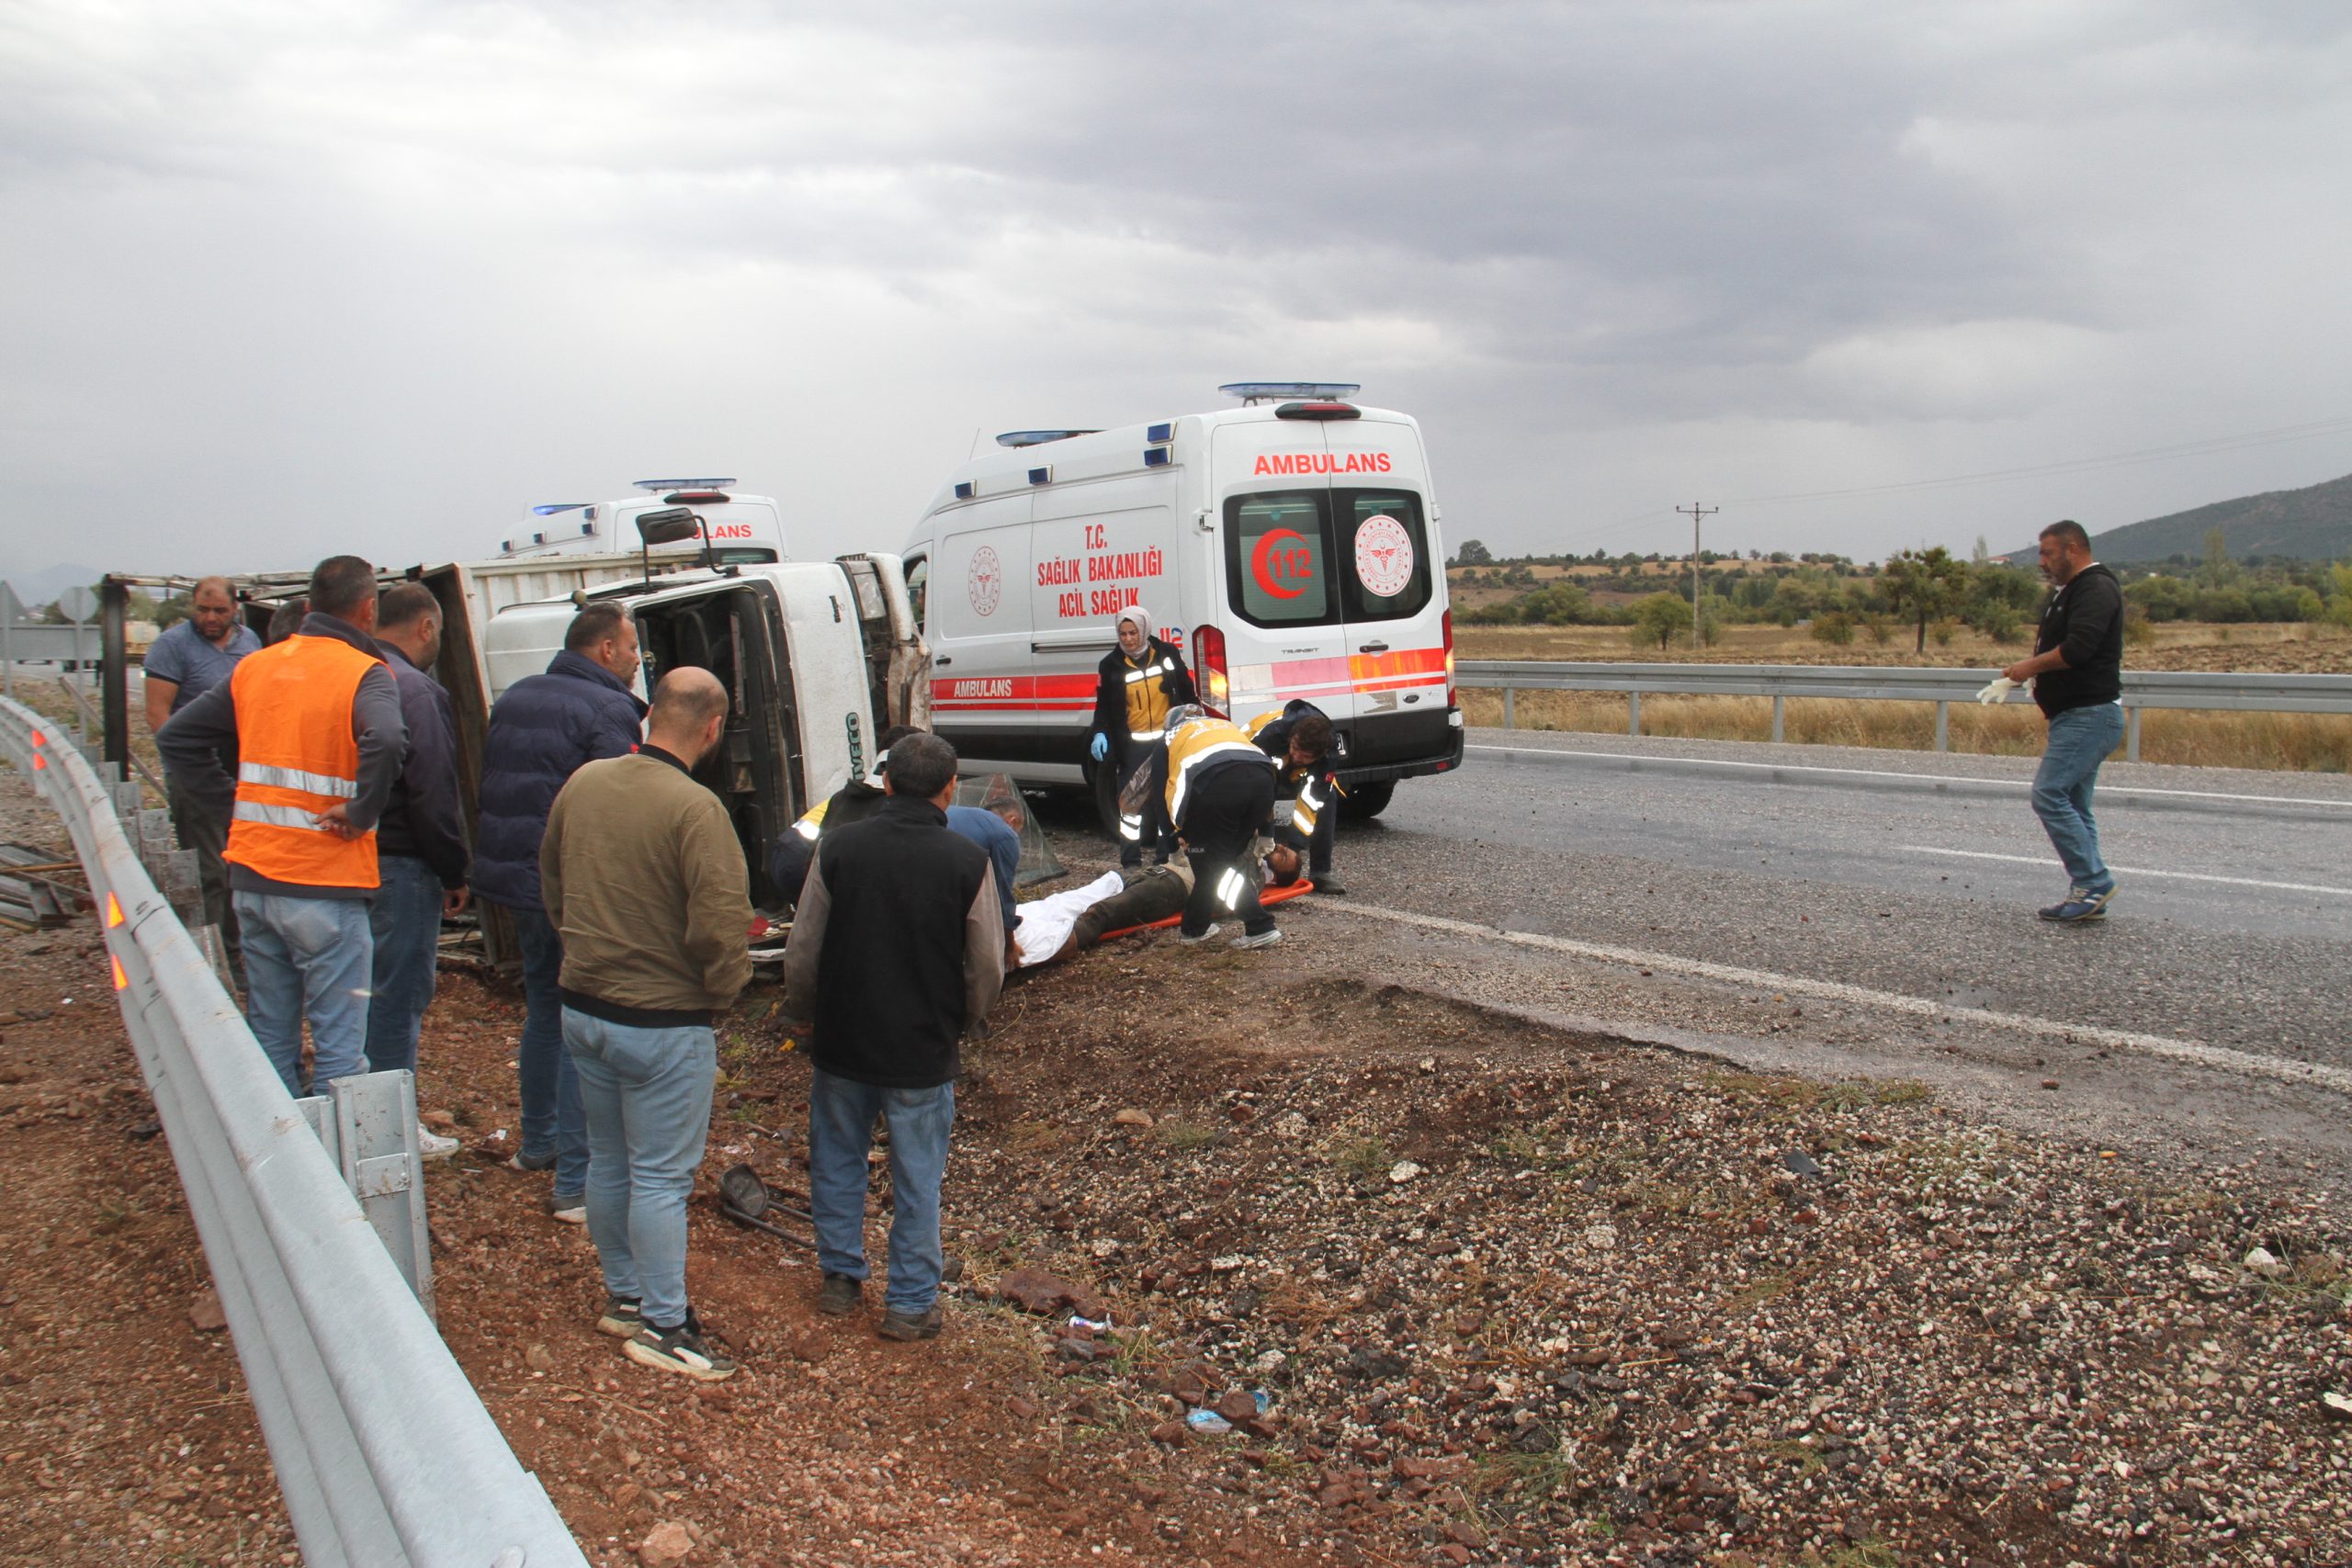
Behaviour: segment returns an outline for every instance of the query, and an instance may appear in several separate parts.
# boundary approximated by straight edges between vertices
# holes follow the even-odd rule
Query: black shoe
[[[894,1309],[887,1311],[876,1329],[881,1337],[897,1341],[908,1342],[931,1339],[938,1337],[944,1326],[944,1312],[936,1304],[922,1314],[908,1314]]]
[[[691,1308],[684,1323],[663,1331],[649,1324],[642,1327],[623,1346],[625,1355],[640,1364],[676,1372],[700,1382],[718,1382],[732,1376],[739,1369],[735,1360],[709,1346]]]
[[[599,1331],[610,1336],[625,1339],[633,1337],[645,1326],[639,1300],[608,1295],[597,1324]]]
[[[1309,891],[1314,894],[1333,897],[1346,897],[1347,889],[1334,875],[1328,874],[1311,876]]]
[[[846,1315],[854,1312],[862,1303],[863,1280],[845,1275],[827,1271],[824,1275],[817,1299],[817,1310],[829,1315]]]

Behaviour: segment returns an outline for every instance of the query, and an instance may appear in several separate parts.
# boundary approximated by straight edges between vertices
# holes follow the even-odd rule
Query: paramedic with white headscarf
[[[1140,865],[1148,850],[1157,863],[1166,863],[1175,845],[1162,798],[1166,775],[1166,721],[1170,709],[1197,702],[1193,682],[1181,653],[1167,641],[1154,635],[1154,622],[1146,608],[1136,604],[1120,613],[1114,625],[1119,644],[1101,661],[1090,749],[1094,762],[1111,766],[1115,787],[1125,784],[1140,767],[1152,769],[1153,786],[1143,794],[1145,808],[1122,816],[1121,864],[1129,867]]]

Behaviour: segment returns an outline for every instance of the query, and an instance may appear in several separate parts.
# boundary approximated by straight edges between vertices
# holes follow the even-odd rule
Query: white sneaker
[[[1252,935],[1246,934],[1233,941],[1228,946],[1237,950],[1259,950],[1277,945],[1283,940],[1282,931],[1277,929]]]
[[[1195,945],[1207,942],[1216,936],[1222,928],[1217,924],[1213,923],[1197,935],[1184,933],[1180,930],[1178,940],[1181,945]]]
[[[453,1156],[462,1146],[459,1140],[433,1133],[420,1124],[416,1130],[418,1145],[421,1157],[429,1160],[446,1159]]]

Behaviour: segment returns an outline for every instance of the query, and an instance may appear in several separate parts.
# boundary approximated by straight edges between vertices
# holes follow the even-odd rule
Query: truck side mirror
[[[689,508],[679,506],[639,513],[636,525],[642,540],[643,575],[645,585],[650,586],[650,551],[651,544],[682,542],[701,538],[705,546],[705,561],[715,568],[715,554],[711,549],[702,518]]]

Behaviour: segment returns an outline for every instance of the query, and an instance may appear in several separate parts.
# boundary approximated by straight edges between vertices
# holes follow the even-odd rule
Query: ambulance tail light
[[[1455,683],[1456,660],[1452,613],[1449,607],[1442,615],[1442,641],[1447,702],[1449,709],[1458,705]]]
[[[1196,668],[1200,676],[1200,694],[1204,705],[1216,717],[1226,717],[1229,709],[1230,685],[1225,637],[1219,628],[1204,626],[1195,629],[1193,639]]]

